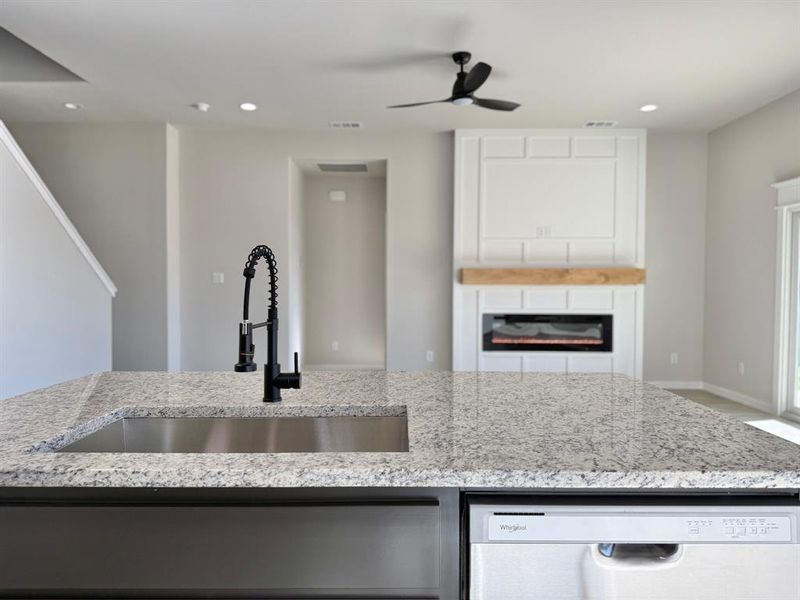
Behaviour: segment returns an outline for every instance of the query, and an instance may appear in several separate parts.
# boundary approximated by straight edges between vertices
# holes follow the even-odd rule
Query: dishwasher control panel
[[[538,511],[487,511],[482,515],[481,532],[471,531],[471,537],[479,536],[483,542],[551,543],[798,543],[797,514],[791,509],[784,511],[761,511],[754,509],[750,512],[716,511],[702,512],[614,510],[609,511],[607,507],[598,507],[593,511],[565,510],[544,507]]]
[[[780,538],[775,541],[789,541],[791,523],[788,517],[737,517],[723,517],[721,525],[725,536],[731,539],[738,539],[754,541],[764,540],[772,541],[776,538]],[[703,521],[696,521],[689,524],[689,535],[699,535],[703,530]],[[716,522],[711,526],[717,526]]]

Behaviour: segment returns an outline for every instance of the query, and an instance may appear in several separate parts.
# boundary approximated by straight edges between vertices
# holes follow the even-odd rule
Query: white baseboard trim
[[[704,390],[719,396],[745,405],[750,407],[770,414],[774,414],[774,410],[771,402],[766,400],[751,397],[742,393],[706,382],[704,385]]]
[[[704,389],[704,381],[647,381],[646,383],[665,389],[701,390]]]
[[[367,370],[384,370],[385,368],[384,364],[360,363],[350,363],[346,364],[303,364],[303,370],[308,371],[344,371]]]
[[[702,381],[648,381],[647,383],[664,389],[675,390],[703,390],[721,397],[770,414],[774,414],[773,407],[771,401],[751,397],[736,391]]]

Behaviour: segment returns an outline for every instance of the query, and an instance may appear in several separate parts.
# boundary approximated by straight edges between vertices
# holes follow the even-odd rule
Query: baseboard
[[[700,390],[704,389],[704,382],[700,381],[647,381],[646,383],[665,389],[688,390]]]
[[[384,370],[385,368],[384,364],[362,363],[355,364],[303,364],[303,370],[308,371],[344,371],[367,370]]]
[[[770,401],[760,399],[751,397],[736,391],[702,381],[648,381],[647,383],[664,389],[675,390],[703,390],[721,397],[773,415],[773,408]]]
[[[706,382],[703,388],[706,391],[719,396],[767,413],[773,414],[773,407],[770,401],[754,398],[736,391],[725,388]]]

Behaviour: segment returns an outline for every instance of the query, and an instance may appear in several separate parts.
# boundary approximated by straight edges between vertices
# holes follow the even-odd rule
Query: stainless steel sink
[[[122,418],[57,450],[63,452],[203,453],[277,453],[300,452],[408,452],[407,418],[403,416],[360,416],[288,417],[227,417],[211,418],[189,417],[164,418],[156,417]]]

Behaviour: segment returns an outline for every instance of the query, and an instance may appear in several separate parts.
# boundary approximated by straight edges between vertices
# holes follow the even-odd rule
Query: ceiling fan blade
[[[486,82],[492,70],[491,66],[483,62],[479,62],[468,73],[464,82],[464,91],[466,94],[470,94],[474,92]]]
[[[413,103],[397,105],[388,106],[387,108],[398,108],[413,107],[438,103],[450,102],[452,100],[449,98],[447,99],[432,101]]]
[[[521,105],[514,102],[494,99],[489,99],[473,98],[473,103],[478,106],[489,109],[503,111],[513,111]]]

